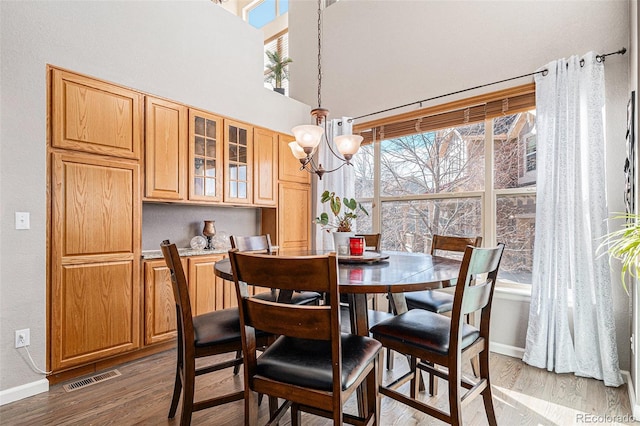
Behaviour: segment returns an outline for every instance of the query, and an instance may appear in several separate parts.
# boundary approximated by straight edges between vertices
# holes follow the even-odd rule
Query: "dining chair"
[[[422,309],[441,314],[451,312],[452,309],[454,296],[450,293],[435,290],[424,290],[426,291],[411,292],[405,293],[405,298],[408,309]],[[446,236],[434,234],[432,238],[431,251],[431,255],[461,255],[465,251],[467,246],[480,247],[482,242],[482,236],[470,237]],[[429,390],[432,395],[437,393],[437,383],[431,375],[429,381]],[[387,361],[387,369],[393,369],[393,358],[389,353],[389,349],[387,349],[388,354]],[[478,367],[477,362],[472,360],[473,371],[477,376]],[[455,282],[443,282],[441,287],[448,287],[455,284]]]
[[[182,406],[180,425],[185,426],[190,424],[193,412],[243,399],[244,394],[242,390],[195,402],[195,377],[230,367],[237,367],[243,363],[239,313],[237,308],[224,309],[192,317],[187,281],[176,245],[165,239],[160,246],[166,263],[170,271],[177,316],[177,356],[174,389],[168,417],[174,419],[182,393]],[[233,359],[196,367],[196,359],[203,358],[226,353],[236,353]],[[263,333],[256,336],[256,346],[263,347],[269,343],[270,338]]]
[[[365,250],[377,252],[381,252],[381,233],[375,234],[356,234],[355,237],[364,237],[365,243]]]
[[[453,425],[460,425],[462,408],[478,395],[482,394],[489,425],[496,425],[489,370],[489,340],[491,308],[496,279],[505,244],[500,243],[497,247],[484,249],[470,246],[465,250],[460,271],[455,289],[452,315],[449,317],[421,309],[410,310],[371,328],[372,335],[385,346],[410,357],[412,370],[403,377],[386,386],[380,385],[380,393]],[[418,367],[448,381],[449,413],[417,399],[418,374],[413,370]],[[475,383],[463,376],[461,370],[462,360],[479,354],[480,361],[479,378]],[[479,329],[466,323],[465,315],[480,311],[480,322]],[[411,377],[409,396],[396,390]],[[473,284],[474,278],[487,273],[485,280]],[[421,366],[416,365],[419,358],[429,363]],[[461,386],[468,390],[462,395]],[[439,368],[438,366],[446,367],[446,371]]]
[[[273,250],[271,242],[270,234],[243,236],[233,235],[230,236],[231,247],[243,252],[263,253],[272,254]],[[291,293],[286,293],[286,297],[290,297],[290,303],[295,304],[318,304],[323,296],[316,292],[303,292],[295,291]],[[278,298],[280,293],[273,288],[271,291],[255,294],[256,297],[266,300],[274,301]]]
[[[290,406],[292,413],[292,425],[300,425],[300,412],[304,411],[332,419],[335,425],[356,420],[364,424],[379,424],[380,399],[377,390],[379,381],[378,360],[381,344],[370,337],[341,333],[338,291],[338,267],[335,253],[320,256],[276,257],[264,254],[244,253],[232,249],[229,254],[238,296],[244,355],[245,401],[245,425],[256,425],[258,416],[256,392],[285,400],[270,418],[269,425],[277,422]],[[249,295],[248,284],[283,290],[299,289],[329,294],[327,305],[314,306],[285,304],[257,299]],[[343,413],[343,404],[362,383],[366,386],[366,409],[361,416]],[[258,356],[256,349],[256,334],[258,330],[279,336],[272,345]]]

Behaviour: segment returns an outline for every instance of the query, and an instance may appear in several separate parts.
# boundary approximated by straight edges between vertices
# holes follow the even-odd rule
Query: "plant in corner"
[[[612,219],[625,219],[626,221],[621,228],[611,232],[605,236],[597,251],[607,250],[610,262],[613,258],[621,260],[622,265],[621,274],[621,278],[624,289],[628,293],[625,280],[628,275],[633,278],[638,278],[640,270],[640,214],[636,213],[620,213]]]
[[[278,51],[271,52],[270,50],[265,52],[269,61],[266,66],[267,72],[265,76],[265,82],[271,83],[275,91],[284,94],[284,89],[281,87],[284,80],[288,79],[288,64],[293,62],[291,58],[282,56]]]
[[[352,232],[352,223],[361,213],[368,216],[368,213],[364,207],[353,198],[341,198],[334,193],[327,190],[321,195],[321,201],[323,204],[329,202],[330,209],[334,216],[334,221],[330,221],[329,215],[324,211],[321,215],[314,220],[316,224],[322,225],[323,229],[329,232],[333,229],[337,232]],[[345,212],[341,214],[343,205]]]

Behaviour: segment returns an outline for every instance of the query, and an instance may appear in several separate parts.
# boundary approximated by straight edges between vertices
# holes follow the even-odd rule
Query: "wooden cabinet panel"
[[[188,258],[189,272],[188,280],[191,305],[193,315],[199,315],[216,310],[237,306],[237,299],[233,283],[225,281],[220,278],[215,276],[214,266],[216,262],[226,257],[225,255],[212,255],[210,256],[197,256]]]
[[[296,183],[280,182],[279,187],[278,216],[278,244],[281,249],[297,248],[304,249],[310,249],[311,243],[311,220],[310,185]]]
[[[176,308],[171,279],[171,274],[164,260],[150,260],[144,262],[144,283],[145,343],[146,345],[174,339],[176,336]],[[186,259],[181,259],[185,273],[189,273]]]
[[[52,122],[52,146],[56,147],[125,158],[140,159],[141,153],[143,125],[143,94],[98,80],[52,68],[51,116]]]
[[[254,181],[254,195],[253,204],[260,206],[268,206],[275,207],[277,203],[277,183],[278,137],[276,133],[264,129],[256,128],[254,131],[254,155],[253,159]]]
[[[141,236],[140,215],[139,166],[133,162],[75,153],[53,153],[52,158],[52,219],[51,250],[51,366],[54,371],[94,361],[140,347],[140,240]]]
[[[138,191],[133,187],[138,181],[137,168],[104,163],[100,160],[89,159],[85,157],[77,157],[71,154],[55,164],[58,181],[59,196],[56,200],[56,218],[60,221],[58,238],[61,243],[61,256],[95,255],[112,253],[133,252],[135,237],[131,231],[136,219],[134,212],[140,208],[136,195]]]
[[[147,198],[167,200],[186,200],[186,185],[187,132],[188,121],[187,108],[179,104],[147,96],[145,107],[146,126],[145,139],[145,194]]]
[[[299,160],[292,155],[291,150],[288,145],[290,142],[295,141],[294,137],[289,135],[279,134],[279,153],[278,168],[279,180],[284,181],[311,184],[311,174],[304,170],[300,170],[301,164]]]
[[[219,202],[223,201],[223,131],[223,119],[214,115],[190,108],[189,113],[189,196],[189,200]]]
[[[224,124],[224,185],[225,189],[224,196],[224,202],[235,204],[251,204],[253,197],[253,166],[253,127],[247,124],[225,119]]]

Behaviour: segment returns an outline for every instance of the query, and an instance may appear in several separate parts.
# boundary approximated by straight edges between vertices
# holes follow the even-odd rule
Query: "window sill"
[[[526,302],[530,302],[531,298],[531,285],[510,282],[498,281],[494,293],[495,297],[502,299]]]

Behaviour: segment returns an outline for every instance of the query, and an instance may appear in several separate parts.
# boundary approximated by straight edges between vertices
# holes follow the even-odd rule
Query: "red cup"
[[[362,256],[364,251],[364,238],[362,237],[350,237],[350,255],[353,256]]]

